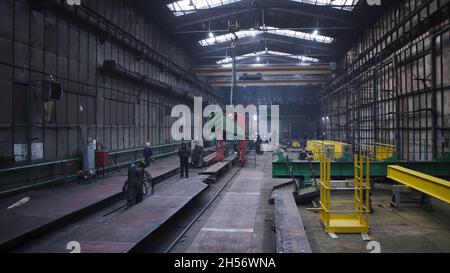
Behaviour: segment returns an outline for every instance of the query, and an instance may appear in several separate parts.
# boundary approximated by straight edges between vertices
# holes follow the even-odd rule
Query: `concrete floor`
[[[370,215],[371,229],[369,234],[372,241],[380,242],[381,252],[388,253],[429,253],[450,252],[450,206],[432,198],[432,205],[406,204],[398,209],[390,208],[392,185],[388,184],[376,184],[372,199],[374,213]],[[274,230],[274,208],[269,202],[273,187],[288,181],[288,179],[272,179],[272,156],[269,152],[257,157],[257,163],[249,162],[244,169],[254,169],[264,172],[259,203],[256,218],[251,253],[276,253],[276,236]],[[333,239],[325,233],[318,214],[307,209],[314,205],[310,204],[297,207],[302,218],[313,253],[367,253],[371,251],[367,248],[369,241],[363,241],[361,234],[347,235],[338,235],[338,239]],[[148,245],[142,248],[141,252],[163,252],[181,231],[186,227],[186,223],[190,221],[220,187],[231,178],[237,166],[224,175],[217,183],[211,184],[209,189],[180,214],[170,225],[171,229],[164,228],[150,240]],[[34,241],[17,251],[22,252],[61,252],[65,250],[65,242],[74,234],[87,230],[113,216],[101,217],[106,212],[107,208],[94,214],[69,229],[63,229]],[[213,212],[232,183],[230,183],[221,194],[187,232],[170,252],[181,253],[187,252],[194,239]],[[179,182],[178,176],[174,176],[156,187],[165,187]],[[282,190],[293,191],[288,186]],[[192,170],[191,175],[195,175],[196,170]]]
[[[272,228],[275,224],[274,220],[275,218],[273,206],[269,204],[269,199],[271,198],[272,190],[275,185],[280,184],[280,180],[272,179],[272,156],[269,152],[262,155],[257,155],[257,169],[264,171],[264,177],[262,182],[260,199],[255,222],[255,230],[253,239],[254,243],[253,248],[253,253],[272,253],[276,252],[276,237]]]
[[[257,156],[257,162],[255,167],[254,161],[248,162],[244,169],[256,169],[264,172],[264,177],[261,189],[261,196],[257,212],[255,224],[255,231],[253,235],[252,253],[274,253],[276,250],[275,234],[272,228],[274,225],[274,214],[273,207],[268,201],[271,195],[273,186],[280,183],[280,180],[275,180],[271,178],[272,174],[271,162],[272,158],[271,154],[266,153],[265,155]],[[216,208],[231,185],[233,181],[231,182],[220,195],[188,231],[178,244],[173,248],[171,252],[176,253],[182,253],[187,252],[193,241],[199,232]],[[229,172],[216,183],[209,185],[213,188],[208,195],[211,195],[216,192],[219,187],[223,185],[224,182],[230,178],[235,169],[234,169]],[[150,252],[159,252],[159,250],[150,250]],[[212,196],[205,196],[206,200]]]
[[[381,252],[388,253],[431,253],[450,252],[450,206],[433,198],[432,205],[406,204],[398,209],[390,208],[392,184],[377,184],[372,197],[374,212],[370,215],[371,229],[369,233],[371,241],[380,242]],[[261,196],[256,219],[252,253],[276,253],[276,237],[273,228],[275,224],[274,219],[274,207],[267,202],[271,196],[273,187],[288,181],[288,179],[272,179],[272,156],[268,153],[258,156],[256,169],[264,171],[264,176],[261,191]],[[324,230],[319,218],[319,214],[306,209],[312,207],[312,203],[302,206],[298,206],[313,253],[368,253],[372,250],[367,248],[369,241],[363,241],[361,234],[349,235],[338,234],[339,239],[332,239]],[[185,236],[182,241],[174,248],[172,252],[186,252],[193,239],[222,198],[218,198],[214,203]],[[248,164],[245,168],[256,168]],[[291,191],[288,186],[282,189]]]
[[[436,199],[431,199],[431,205],[407,204],[398,209],[392,208],[390,205],[392,190],[392,185],[386,184],[377,184],[372,197],[372,203],[374,211],[370,216],[370,239],[380,243],[382,253],[450,253],[450,206]],[[362,240],[362,236],[359,234],[350,235],[338,234],[339,239],[332,239],[324,230],[319,217],[319,213],[306,210],[313,205],[299,206],[299,211],[301,215],[312,249],[314,253],[369,253],[373,249],[368,249],[368,242]]]

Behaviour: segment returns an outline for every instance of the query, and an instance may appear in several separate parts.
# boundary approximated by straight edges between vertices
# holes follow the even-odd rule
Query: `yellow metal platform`
[[[369,230],[370,184],[370,161],[368,157],[360,155],[355,155],[354,160],[354,189],[352,201],[344,201],[346,203],[352,204],[352,210],[336,209],[332,209],[333,204],[343,203],[343,201],[333,201],[330,193],[337,190],[332,188],[331,181],[331,163],[330,159],[322,155],[321,161],[320,178],[320,217],[327,233],[345,233],[349,234],[356,233],[367,233]]]
[[[328,233],[335,233],[342,234],[349,233],[347,234],[362,233],[366,233],[369,231],[369,227],[365,221],[361,221],[357,215],[330,215],[329,224],[324,230]]]

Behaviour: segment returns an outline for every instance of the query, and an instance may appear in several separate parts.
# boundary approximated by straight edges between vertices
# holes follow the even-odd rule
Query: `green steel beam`
[[[449,178],[450,176],[450,162],[440,161],[420,162],[385,161],[381,162],[371,162],[370,169],[371,167],[371,177],[380,178],[386,178],[387,174],[387,165],[397,165],[430,175],[438,177]],[[315,161],[311,162],[305,161],[291,161],[292,170],[295,177],[307,178],[319,177],[320,173],[320,161]],[[352,161],[342,162],[335,161],[331,163],[331,177],[336,178],[352,178],[354,175],[354,165]],[[273,178],[292,178],[286,162],[280,162],[274,161],[272,164],[272,174]]]

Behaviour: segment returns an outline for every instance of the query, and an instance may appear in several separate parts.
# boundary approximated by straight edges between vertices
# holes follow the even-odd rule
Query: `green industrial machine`
[[[294,178],[299,189],[309,187],[313,184],[315,179],[320,173],[320,161],[314,160],[293,160],[286,156],[286,152],[280,148],[277,154],[279,159],[272,161],[272,178]],[[385,179],[387,176],[388,165],[396,165],[441,178],[450,178],[450,157],[447,155],[440,160],[434,161],[423,161],[410,162],[397,160],[396,154],[392,154],[390,157],[382,161],[371,161],[371,177],[374,179]],[[342,156],[342,158],[331,161],[331,177],[334,179],[346,179],[354,177],[354,164],[353,160],[348,160],[349,156]]]

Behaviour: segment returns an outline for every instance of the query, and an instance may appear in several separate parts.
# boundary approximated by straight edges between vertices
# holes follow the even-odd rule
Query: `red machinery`
[[[221,162],[224,161],[225,157],[225,145],[223,141],[218,141],[217,144],[218,145],[216,153],[216,157],[217,161]]]
[[[246,157],[247,145],[246,141],[240,141],[239,148],[239,161],[242,167],[243,166],[244,166],[246,161]]]
[[[96,168],[104,168],[108,167],[109,161],[109,152],[107,151],[96,151],[95,154],[95,160]]]

